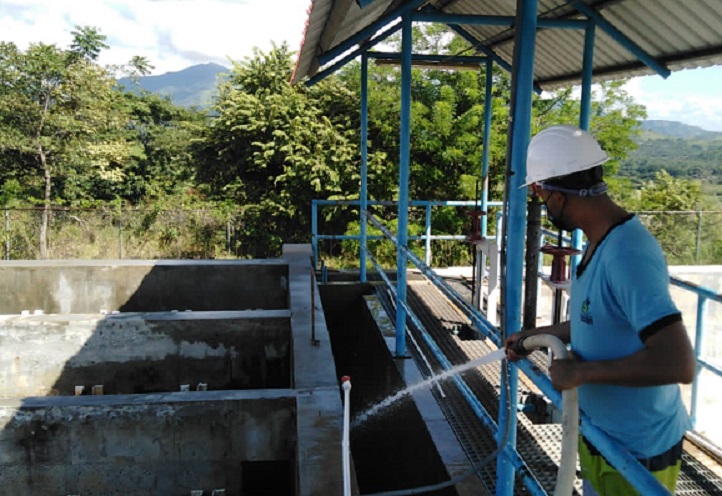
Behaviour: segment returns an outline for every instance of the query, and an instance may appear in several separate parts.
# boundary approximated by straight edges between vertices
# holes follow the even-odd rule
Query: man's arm
[[[642,349],[635,353],[623,358],[611,360],[582,362],[575,359],[561,360],[554,360],[550,368],[550,375],[554,386],[559,390],[569,389],[587,383],[595,383],[626,386],[652,386],[677,383],[690,383],[694,380],[696,371],[696,360],[685,327],[681,321],[676,321],[660,329],[646,340]]]

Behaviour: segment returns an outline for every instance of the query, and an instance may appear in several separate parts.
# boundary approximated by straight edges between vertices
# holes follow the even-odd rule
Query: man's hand
[[[504,343],[504,347],[506,350],[506,354],[508,361],[515,362],[523,358],[530,353],[522,354],[518,353],[513,349],[515,342],[524,337],[524,335],[522,332],[518,332],[511,335],[505,339]]]
[[[549,370],[551,381],[556,390],[562,391],[574,388],[582,384],[582,379],[580,371],[580,367],[581,363],[578,358],[573,352],[570,352],[570,357],[566,359],[557,359],[553,360]]]

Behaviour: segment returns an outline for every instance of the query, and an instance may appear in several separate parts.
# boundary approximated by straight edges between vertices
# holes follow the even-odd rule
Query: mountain
[[[680,138],[687,140],[715,140],[722,139],[722,132],[707,131],[699,127],[685,124],[677,121],[657,120],[647,120],[641,122],[641,127],[643,131],[667,137]],[[654,136],[647,135],[645,139],[653,138]]]
[[[201,108],[209,106],[216,89],[217,78],[230,72],[226,67],[213,63],[206,63],[192,66],[177,72],[170,72],[155,76],[144,76],[140,78],[139,83],[141,87],[151,92],[170,97],[174,104],[185,107],[196,107]],[[128,78],[122,78],[117,82],[129,91],[133,91],[135,84]]]
[[[696,126],[690,126],[677,121],[650,120],[641,122],[642,134],[635,139],[638,148],[629,154],[628,158],[621,163],[619,174],[628,177],[636,184],[653,179],[656,173],[663,169],[676,178],[696,180],[701,181],[704,190],[718,190],[722,184],[722,133],[704,130]]]

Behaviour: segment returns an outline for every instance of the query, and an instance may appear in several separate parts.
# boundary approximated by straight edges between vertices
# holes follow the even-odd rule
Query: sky
[[[52,43],[64,48],[70,45],[74,26],[94,26],[107,36],[106,42],[110,48],[101,53],[99,62],[103,64],[124,64],[136,55],[146,57],[155,68],[152,75],[181,70],[192,65],[211,62],[229,66],[229,59],[240,61],[253,54],[254,46],[267,53],[273,45],[286,41],[293,52],[300,48],[310,0],[0,0],[0,41],[12,41],[24,50],[30,42]],[[626,85],[627,92],[648,109],[648,118],[678,121],[708,130],[722,132],[722,66],[676,72],[666,79],[656,76],[633,78]]]

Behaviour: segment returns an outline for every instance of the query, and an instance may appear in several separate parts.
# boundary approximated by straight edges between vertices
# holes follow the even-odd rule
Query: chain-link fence
[[[242,210],[224,213],[210,209],[180,209],[172,210],[150,209],[119,209],[110,207],[97,209],[52,208],[47,213],[47,258],[54,259],[202,259],[243,257],[252,252],[254,240],[243,233],[244,220]],[[701,265],[722,264],[722,211],[653,211],[636,213],[641,220],[657,238],[662,246],[670,265]],[[43,208],[8,208],[3,210],[4,218],[2,258],[8,260],[41,259],[41,235],[43,220]],[[459,245],[454,241],[435,241],[434,251],[440,256],[446,245]],[[464,257],[452,249],[447,258]]]
[[[186,210],[84,209],[66,209],[52,208],[47,213],[47,227],[46,231],[47,259],[191,259],[236,258],[242,253],[242,242],[235,234],[243,222],[241,212],[226,214],[204,209]],[[44,222],[42,208],[4,208],[3,258],[7,260],[32,259],[41,259],[42,227]]]

